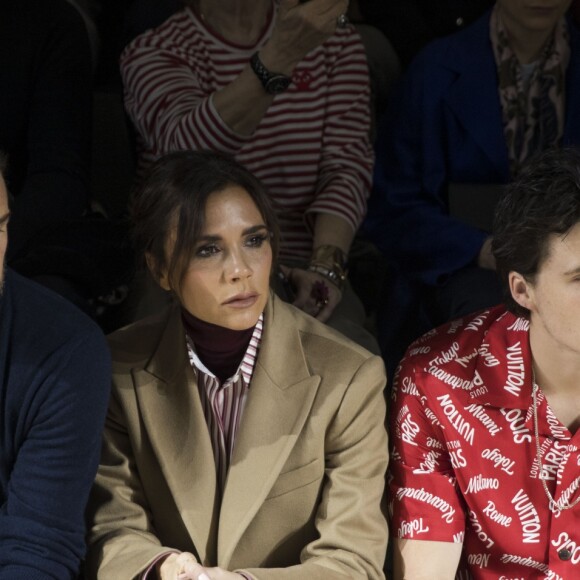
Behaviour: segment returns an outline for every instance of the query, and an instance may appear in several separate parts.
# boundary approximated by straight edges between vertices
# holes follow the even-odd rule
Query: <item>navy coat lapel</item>
[[[459,35],[444,56],[442,65],[453,71],[457,76],[456,80],[448,89],[444,99],[449,112],[453,115],[478,146],[504,181],[509,181],[509,164],[506,145],[504,137],[501,107],[497,85],[497,75],[496,66],[489,40],[489,19],[484,17],[474,25]]]

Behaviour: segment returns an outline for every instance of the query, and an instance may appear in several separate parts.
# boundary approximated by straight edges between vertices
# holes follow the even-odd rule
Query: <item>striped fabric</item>
[[[308,259],[312,248],[311,224],[314,212],[330,213],[342,217],[356,230],[364,217],[374,159],[368,136],[370,123],[368,70],[364,48],[354,28],[341,29],[321,46],[310,52],[296,68],[290,88],[275,98],[253,135],[246,137],[236,134],[222,121],[213,104],[212,93],[230,83],[248,65],[251,55],[265,43],[274,26],[274,11],[262,37],[254,47],[233,46],[210,31],[189,7],[167,19],[163,25],[138,37],[125,50],[121,58],[126,108],[138,132],[140,149],[140,172],[155,158],[170,151],[189,149],[211,149],[230,153],[260,178],[267,187],[276,206],[282,233],[281,256],[283,260]]]
[[[213,448],[219,490],[223,494],[231,457],[233,453],[236,438],[243,412],[261,340],[263,325],[263,313],[258,320],[243,359],[235,374],[221,385],[218,379],[201,361],[195,352],[192,340],[186,335],[187,345],[190,362],[197,378],[200,397]]]

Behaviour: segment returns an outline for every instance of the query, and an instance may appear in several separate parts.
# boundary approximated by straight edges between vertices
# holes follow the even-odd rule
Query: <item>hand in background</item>
[[[327,321],[336,307],[340,302],[342,298],[342,292],[338,287],[326,278],[315,272],[311,272],[300,268],[291,268],[280,266],[294,289],[296,297],[293,303],[293,305],[314,317],[323,322]]]
[[[302,3],[297,0],[280,0],[276,24],[271,37],[260,53],[263,61],[267,67],[271,66],[273,70],[289,74],[298,63],[312,50],[327,40],[336,30],[338,16],[348,11],[348,0],[312,0]]]

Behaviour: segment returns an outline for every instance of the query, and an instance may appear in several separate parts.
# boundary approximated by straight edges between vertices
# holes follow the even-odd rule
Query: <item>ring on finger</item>
[[[320,310],[329,303],[329,289],[327,285],[322,280],[318,280],[313,283],[311,295],[313,299],[314,297],[316,307]]]

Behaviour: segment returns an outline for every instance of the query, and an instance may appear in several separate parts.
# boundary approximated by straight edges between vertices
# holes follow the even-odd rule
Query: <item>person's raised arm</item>
[[[161,155],[177,148],[214,149],[234,154],[253,133],[273,101],[273,95],[267,93],[248,63],[232,81],[217,90],[208,90],[186,57],[177,50],[177,46],[167,48],[163,42],[159,46],[137,38],[121,56],[121,68],[125,89],[125,102],[128,112],[144,140]],[[274,28],[270,37],[259,51],[260,60],[269,71],[291,76],[295,67],[307,53],[321,44],[336,31],[337,16],[346,11],[347,0],[311,0],[307,3],[301,3],[297,0],[280,0]]]
[[[336,30],[338,16],[346,11],[349,2],[342,0],[312,0],[303,4],[296,0],[281,0],[278,11],[275,27],[271,36],[259,52],[260,59],[268,70],[291,77],[295,67],[308,53],[329,38]],[[254,72],[247,66],[240,75],[228,85],[214,94],[213,103],[222,120],[237,134],[248,136],[253,133],[271,104],[274,97],[265,91]]]
[[[353,239],[366,212],[366,202],[370,191],[374,158],[369,138],[370,128],[370,95],[368,69],[364,49],[357,35],[353,32],[343,38],[340,52],[330,70],[328,93],[333,99],[326,112],[316,196],[306,211],[306,219],[313,231],[313,258],[316,263],[319,258],[317,250],[322,247],[332,246],[341,251],[345,262]],[[293,273],[292,280],[297,288],[298,306],[307,312],[315,314],[316,309],[312,303],[312,285],[324,278],[314,272],[302,271]],[[326,284],[329,289],[329,303],[315,316],[325,322],[330,316],[341,299],[340,285]],[[332,261],[322,266],[332,268]]]

